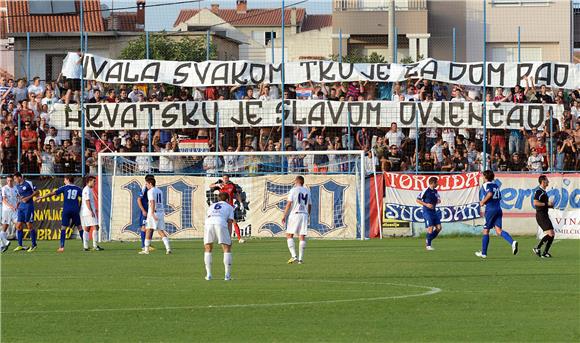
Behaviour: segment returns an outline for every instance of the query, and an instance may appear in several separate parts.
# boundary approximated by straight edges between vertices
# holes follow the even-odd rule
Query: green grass
[[[204,281],[202,245],[200,241],[174,242],[174,255],[166,256],[159,250],[148,256],[137,255],[137,243],[105,243],[103,252],[80,252],[80,241],[68,241],[66,254],[56,254],[57,242],[40,242],[39,251],[30,254],[9,252],[2,255],[1,342],[94,342],[103,341],[126,342],[204,342],[208,341],[287,342],[325,341],[330,342],[441,341],[580,342],[580,241],[559,241],[553,245],[553,260],[541,260],[531,254],[534,238],[520,238],[521,254],[512,257],[510,247],[502,239],[492,238],[487,260],[477,259],[472,253],[480,247],[480,238],[442,238],[435,240],[436,252],[426,252],[420,239],[388,239],[381,241],[309,241],[305,265],[287,265],[288,254],[285,240],[253,240],[244,245],[234,244],[234,281],[226,282],[221,279],[223,268],[221,251],[214,253],[214,281]],[[430,287],[440,288],[440,293],[408,297],[435,290]]]

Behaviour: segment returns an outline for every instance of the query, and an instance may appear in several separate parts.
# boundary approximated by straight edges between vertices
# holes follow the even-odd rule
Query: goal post
[[[316,238],[345,239],[365,239],[367,227],[366,189],[369,185],[366,179],[368,165],[364,151],[309,151],[225,152],[165,152],[143,153],[99,153],[98,158],[98,212],[101,240],[136,240],[139,236],[139,212],[137,198],[144,184],[144,175],[151,174],[157,178],[157,185],[164,193],[167,231],[172,238],[202,238],[206,210],[209,204],[216,199],[217,190],[209,187],[226,173],[237,186],[241,197],[235,201],[236,218],[244,235],[250,237],[284,237],[284,228],[281,222],[287,194],[292,187],[295,176],[302,174],[305,178],[305,186],[311,189],[313,208],[311,217],[309,236]]]

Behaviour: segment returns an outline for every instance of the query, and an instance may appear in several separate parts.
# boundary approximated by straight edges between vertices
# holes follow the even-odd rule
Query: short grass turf
[[[252,240],[243,245],[234,244],[233,282],[223,282],[222,252],[214,252],[214,281],[205,281],[201,241],[174,241],[174,255],[165,256],[161,242],[154,243],[158,250],[148,256],[137,255],[138,243],[108,243],[103,252],[81,252],[79,241],[68,241],[65,254],[56,254],[57,242],[41,242],[35,253],[9,252],[1,255],[1,342],[8,342],[228,342],[233,341],[262,342],[338,342],[435,341],[580,342],[580,241],[557,241],[553,246],[553,260],[541,260],[530,253],[536,239],[520,238],[520,255],[512,256],[508,243],[493,236],[486,261],[472,255],[481,246],[479,237],[440,238],[434,242],[437,251],[425,252],[422,240],[414,238],[365,241],[309,241],[304,265],[287,265],[288,254],[285,240]]]

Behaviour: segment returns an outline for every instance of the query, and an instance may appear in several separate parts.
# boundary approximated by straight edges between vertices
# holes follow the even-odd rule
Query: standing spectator
[[[15,103],[19,103],[27,99],[28,99],[28,91],[26,87],[26,83],[24,79],[18,79],[17,82],[17,87],[12,90],[14,97]]]
[[[30,150],[31,152],[36,149],[38,149],[38,133],[34,130],[32,129],[30,121],[26,121],[25,124],[25,128],[21,131],[20,135],[22,141],[21,146],[23,150]]]
[[[138,102],[139,98],[140,95],[144,96],[144,93],[139,89],[137,85],[133,85],[132,87],[132,91],[128,94],[128,97],[131,102]]]
[[[520,159],[520,154],[518,153],[513,153],[515,154],[511,154],[511,158],[508,163],[507,167],[509,172],[510,171],[522,171],[526,170],[526,166],[525,162]]]
[[[57,129],[54,127],[50,127],[48,132],[46,135],[44,142],[45,146],[46,144],[50,144],[50,141],[52,140],[54,141],[56,145],[61,145],[61,141],[59,137],[58,136]]]
[[[151,173],[152,169],[152,157],[147,155],[140,155],[135,158],[135,160],[137,167],[138,172],[145,173]],[[141,148],[141,152],[144,153],[148,152],[148,148],[146,145],[142,145]]]
[[[401,146],[402,140],[405,139],[405,135],[400,131],[398,129],[397,123],[393,122],[392,121],[390,129],[385,135],[385,139],[387,139],[390,146],[394,145],[398,148],[402,147]]]
[[[528,169],[531,171],[537,172],[541,172],[543,169],[544,160],[542,156],[538,154],[536,148],[532,148],[534,149],[531,149],[532,154],[529,157],[527,163]]]
[[[439,137],[436,141],[435,145],[431,148],[431,154],[434,160],[434,161],[436,168],[440,168],[441,164],[442,163],[444,158],[443,153],[443,140]]]
[[[45,87],[41,85],[40,81],[40,77],[36,76],[33,79],[33,83],[28,87],[27,91],[30,96],[30,94],[37,95],[43,95],[45,91]]]
[[[328,155],[314,155],[314,173],[326,173],[328,170],[328,164],[329,160]],[[314,143],[313,144],[313,151],[324,151],[328,150],[328,146],[323,135],[317,135]]]
[[[21,165],[21,172],[27,174],[39,174],[40,170],[41,160],[37,150],[30,149],[25,152],[22,156]]]
[[[40,174],[45,175],[51,175],[55,173],[54,167],[55,163],[55,158],[53,154],[52,153],[52,149],[51,145],[47,144],[45,146],[44,144],[44,149],[41,153],[40,155],[41,165]]]
[[[87,150],[85,163],[88,168],[88,173],[91,175],[97,175],[98,173],[98,156],[96,152],[95,151]]]
[[[175,156],[159,156],[159,172],[172,173],[174,172],[174,162]],[[177,150],[177,142],[174,137],[174,139],[166,144],[164,149],[163,146],[160,146],[159,152],[164,153],[173,152]]]
[[[21,121],[23,123],[27,121],[32,122],[34,121],[34,114],[33,110],[29,108],[29,104],[26,100],[21,102],[21,106],[17,111],[17,119]]]
[[[368,150],[370,147],[371,140],[371,136],[367,129],[368,128],[363,127],[358,131],[356,135],[356,139],[357,149],[362,150]]]

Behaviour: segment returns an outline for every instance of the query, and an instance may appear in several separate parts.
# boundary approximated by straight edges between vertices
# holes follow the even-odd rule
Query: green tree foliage
[[[149,35],[149,55],[150,59],[176,61],[191,61],[200,62],[206,60],[206,37],[200,37],[194,38],[172,35],[162,32],[163,33]],[[120,52],[119,58],[132,60],[139,59],[144,59],[146,56],[146,36],[144,34],[138,38],[129,42],[127,46]],[[217,55],[215,44],[210,44],[210,59],[215,59]]]
[[[354,52],[344,56],[343,55],[342,62],[349,63],[385,63],[387,62],[385,57],[375,52],[369,55],[363,55],[357,51]],[[331,55],[330,58],[334,61],[339,61],[339,55]]]

